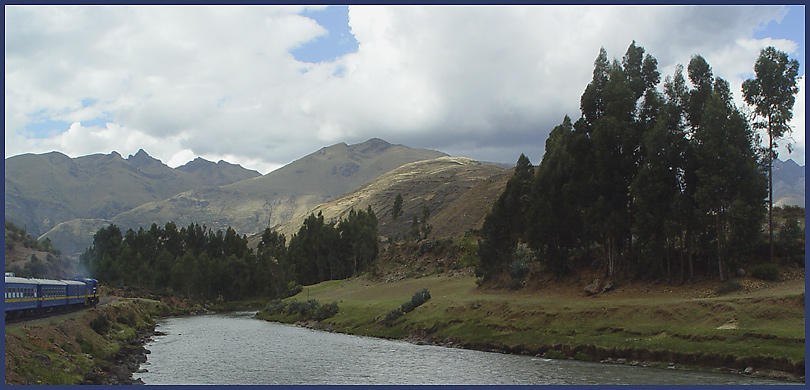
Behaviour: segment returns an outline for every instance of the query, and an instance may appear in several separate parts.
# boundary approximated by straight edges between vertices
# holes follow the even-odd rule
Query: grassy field
[[[743,368],[749,366],[793,372],[803,376],[805,320],[804,293],[793,290],[774,294],[733,295],[709,298],[694,298],[675,295],[655,294],[617,298],[608,294],[592,297],[520,292],[479,290],[472,276],[432,276],[379,284],[361,278],[326,282],[307,287],[292,299],[302,301],[313,299],[323,304],[337,301],[340,308],[339,314],[318,324],[342,333],[401,339],[407,338],[480,349],[533,354],[552,351],[552,355],[594,360],[620,357],[718,367]],[[385,315],[407,301],[421,288],[429,289],[431,299],[391,324],[383,321]],[[295,318],[281,315],[271,316],[263,315],[265,319],[294,323]]]

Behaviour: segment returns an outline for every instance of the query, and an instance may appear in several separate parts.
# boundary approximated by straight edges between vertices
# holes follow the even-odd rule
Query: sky
[[[743,106],[740,85],[753,76],[753,66],[762,48],[773,45],[801,63],[800,91],[794,108],[792,153],[781,147],[780,159],[792,158],[803,166],[805,158],[804,114],[805,6],[543,6],[5,6],[5,156],[58,151],[72,157],[116,151],[125,157],[142,149],[174,168],[200,156],[212,161],[224,160],[265,174],[323,147],[342,142],[354,144],[376,137],[395,143],[486,161],[514,163],[522,152],[536,165],[541,161],[547,134],[567,116],[579,118],[579,98],[592,77],[593,64],[602,46],[610,58],[620,59],[633,40],[658,60],[663,79],[697,53],[707,59],[715,74],[730,81],[737,105]]]

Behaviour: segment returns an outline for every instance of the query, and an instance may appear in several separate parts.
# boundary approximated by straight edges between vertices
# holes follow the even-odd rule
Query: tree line
[[[765,73],[781,73],[780,85],[796,85],[795,64],[773,48],[763,50],[758,61],[757,79],[747,81],[746,99],[752,101],[782,102],[766,111],[756,110],[753,116],[734,104],[729,82],[714,75],[708,62],[700,55],[693,56],[685,70],[680,64],[659,90],[661,78],[656,59],[633,41],[622,58],[610,61],[603,47],[594,64],[593,78],[580,98],[581,117],[575,123],[567,116],[549,134],[541,163],[535,168],[524,154],[519,157],[513,176],[485,219],[481,234],[477,272],[486,281],[511,272],[529,257],[541,260],[549,270],[560,275],[577,267],[596,265],[609,277],[620,276],[690,280],[700,271],[718,276],[722,280],[736,272],[738,265],[759,253],[763,242],[762,225],[768,191],[765,166],[769,166],[774,154],[772,141],[768,149],[762,148],[755,129],[779,129],[771,134],[780,136],[785,133],[794,100],[765,98],[769,94],[795,95],[795,89],[775,86]],[[767,69],[759,63],[770,61],[777,64]]]
[[[310,215],[296,234],[291,237],[288,246],[285,236],[268,228],[263,233],[256,249],[249,248],[247,236],[237,234],[230,226],[224,231],[211,229],[194,223],[180,229],[171,221],[162,228],[153,223],[150,229],[129,230],[124,234],[113,224],[99,230],[94,236],[92,245],[79,259],[87,270],[102,283],[115,287],[126,286],[137,286],[159,291],[169,291],[177,295],[208,300],[234,300],[258,297],[287,297],[300,284],[311,284],[326,280],[347,278],[366,270],[377,255],[377,220],[371,209],[367,211],[350,211],[347,217],[336,223],[325,223],[322,215]]]

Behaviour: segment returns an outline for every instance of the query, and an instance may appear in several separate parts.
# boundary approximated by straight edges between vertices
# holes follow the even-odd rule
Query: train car
[[[35,311],[38,307],[38,291],[39,284],[31,279],[10,276],[6,276],[4,285],[5,295],[5,312],[8,317],[9,313],[19,313]]]
[[[61,280],[66,284],[67,292],[67,305],[84,305],[86,301],[86,285],[84,282],[73,280]]]
[[[5,276],[5,317],[10,318],[25,315],[56,311],[78,306],[95,305],[99,302],[98,285],[98,280],[87,278],[76,278],[69,280],[54,280],[16,277],[12,276]]]
[[[42,279],[33,279],[39,282],[39,285],[42,299],[40,308],[45,309],[47,311],[53,310],[56,308],[68,305],[67,299],[67,284],[62,281]]]

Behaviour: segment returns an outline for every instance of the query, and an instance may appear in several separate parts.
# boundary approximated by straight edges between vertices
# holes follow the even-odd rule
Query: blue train
[[[98,285],[97,280],[86,278],[76,278],[68,280],[30,279],[6,275],[5,280],[5,317],[10,318],[25,315],[51,312],[70,307],[95,305],[99,302]]]

